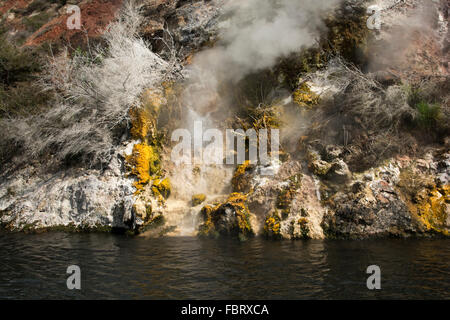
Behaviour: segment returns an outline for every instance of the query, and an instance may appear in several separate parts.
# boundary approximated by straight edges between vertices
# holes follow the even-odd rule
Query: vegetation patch
[[[295,195],[295,191],[294,189],[289,187],[289,188],[282,190],[279,194],[276,201],[276,208],[281,210],[282,217],[284,218],[288,217],[288,216],[290,212],[291,203]]]
[[[250,171],[253,170],[254,166],[253,167],[248,159],[247,161],[237,167],[232,179],[232,184],[234,193],[235,192],[248,192],[250,188],[250,180],[248,176]]]
[[[310,231],[308,226],[308,222],[307,218],[303,217],[302,216],[297,222],[300,227],[300,235],[302,239],[308,239],[310,238],[309,233]]]
[[[209,205],[202,207],[200,214],[204,222],[199,226],[199,230],[198,235],[201,237],[218,237],[219,233],[216,231],[215,226],[213,220],[213,216],[214,212],[218,209],[218,207],[214,207]]]
[[[246,204],[247,197],[240,193],[232,193],[225,203],[213,207],[208,205],[201,210],[201,215],[204,221],[204,222],[199,228],[198,236],[215,237],[220,235],[227,236],[237,236],[240,240],[244,240],[254,235],[250,222],[250,213]]]
[[[419,114],[419,115],[416,121],[417,121],[418,125],[425,128],[430,128],[436,126],[437,123],[439,119],[441,113],[440,110],[440,105],[438,104],[432,104],[423,101],[419,103],[418,103],[415,107]]]
[[[161,163],[159,151],[159,141],[156,126],[156,119],[161,107],[163,103],[163,98],[153,90],[146,90],[143,95],[141,107],[130,109],[131,128],[130,132],[132,137],[140,141],[140,143],[134,145],[133,150],[131,155],[126,157],[126,161],[129,167],[131,174],[136,176],[137,180],[135,186],[138,192],[142,191],[145,185],[147,185],[151,179],[159,177],[161,169]],[[161,195],[166,199],[170,194],[170,182],[167,178],[163,180],[155,180],[152,187],[155,194]]]
[[[39,29],[50,20],[50,15],[45,12],[41,12],[28,17],[23,18],[23,23],[26,27],[28,32],[34,32],[38,30]]]
[[[428,231],[432,230],[447,236],[450,234],[446,227],[447,215],[447,207],[450,203],[450,185],[446,185],[441,187],[436,187],[432,189],[426,189],[418,193],[414,199],[416,212],[420,220]]]
[[[2,27],[0,25],[0,118],[16,118],[39,113],[47,107],[47,103],[51,95],[47,92],[42,92],[42,88],[36,85],[37,79],[37,75],[41,70],[42,61],[38,47],[34,49],[28,48],[20,48],[9,41]]]
[[[169,198],[171,191],[171,185],[169,177],[164,179],[157,179],[153,181],[152,190],[153,194],[157,196],[161,195],[165,199]]]
[[[145,185],[151,180],[152,175],[157,175],[160,171],[160,161],[159,154],[156,152],[154,147],[150,146],[145,143],[140,143],[135,145],[134,145],[132,154],[126,157],[126,161],[130,168],[132,175],[136,176],[137,180],[134,184],[138,192],[142,190]]]
[[[437,186],[431,178],[414,172],[410,167],[401,171],[400,179],[398,186],[405,200],[405,202],[411,214],[419,223],[424,232],[435,232],[448,236],[449,232],[447,225],[447,207],[450,202],[450,185]]]
[[[264,233],[266,237],[274,239],[281,239],[281,219],[276,211],[273,214],[268,216],[265,221],[264,228]]]
[[[204,194],[195,194],[197,195],[193,195],[192,198],[191,202],[194,207],[199,205],[205,201],[206,199],[206,195]]]
[[[305,82],[303,82],[295,92],[294,90],[293,97],[293,101],[298,105],[301,107],[310,108],[318,104],[319,102],[319,96],[310,89],[309,85]]]
[[[157,215],[153,217],[152,217],[140,227],[139,232],[142,233],[151,230],[157,229],[165,225],[165,219],[163,215]]]

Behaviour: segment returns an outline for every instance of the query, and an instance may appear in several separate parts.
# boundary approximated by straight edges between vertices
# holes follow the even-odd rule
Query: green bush
[[[37,114],[46,109],[50,95],[49,93],[43,92],[41,88],[36,84],[28,82],[21,82],[23,83],[18,83],[11,87],[6,88],[0,85],[0,119],[4,117],[12,118],[23,117],[30,115]]]
[[[0,35],[0,84],[7,86],[14,85],[14,83],[31,80],[33,77],[32,75],[41,70],[38,56],[36,51],[31,49],[21,49],[10,43],[5,35]]]
[[[441,127],[442,123],[441,119],[442,111],[441,104],[437,102],[439,93],[431,93],[426,90],[421,86],[409,86],[406,88],[408,95],[408,105],[417,111],[417,115],[413,123],[415,125],[424,128],[433,128],[437,130]]]
[[[415,107],[419,114],[418,118],[416,120],[419,125],[426,128],[434,127],[437,123],[439,119],[441,113],[441,109],[439,104],[434,104],[428,103],[424,101],[420,101]]]
[[[12,118],[36,114],[46,106],[49,96],[48,94],[44,94],[37,83],[37,76],[41,70],[41,60],[39,48],[35,49],[27,48],[19,48],[8,40],[5,34],[0,31],[0,118]]]

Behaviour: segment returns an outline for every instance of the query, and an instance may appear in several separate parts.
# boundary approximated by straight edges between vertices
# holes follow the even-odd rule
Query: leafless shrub
[[[315,147],[319,150],[329,144],[342,146],[344,151],[344,159],[352,171],[363,171],[392,156],[399,153],[406,154],[416,151],[416,141],[407,131],[405,125],[418,116],[418,111],[408,104],[409,94],[406,86],[394,85],[386,87],[379,83],[369,74],[365,74],[355,67],[348,64],[339,58],[334,58],[326,69],[310,75],[308,80],[323,91],[321,95],[322,106],[311,116],[309,129],[305,134],[310,142],[320,141]]]
[[[143,19],[139,13],[140,8],[130,1],[126,3],[117,20],[108,27],[104,37],[107,45],[103,47],[89,48],[88,52],[76,52],[72,55],[66,50],[57,56],[51,57],[41,84],[46,90],[54,90],[58,93],[54,107],[42,115],[26,119],[20,123],[10,124],[9,127],[21,127],[20,132],[12,132],[24,141],[29,156],[36,156],[44,152],[49,152],[55,155],[58,160],[75,157],[87,164],[107,163],[110,159],[115,143],[114,132],[128,123],[129,117],[129,108],[137,105],[143,89],[156,87],[169,76],[175,62],[166,61],[151,51],[149,44],[137,35],[137,30]]]
[[[334,99],[333,106],[334,111],[347,116],[355,118],[367,129],[397,129],[404,119],[413,119],[416,115],[415,110],[408,105],[408,94],[404,87],[397,85],[390,86],[386,88],[369,76],[363,73],[357,68],[344,62],[343,60],[336,58],[331,62],[329,73],[334,76],[331,79],[338,92]]]

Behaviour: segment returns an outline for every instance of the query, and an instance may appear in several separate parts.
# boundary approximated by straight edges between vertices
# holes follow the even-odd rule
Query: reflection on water
[[[38,235],[8,234],[0,233],[0,299],[17,298],[43,299],[48,298],[59,298],[190,299],[375,299],[450,298],[450,240],[387,240],[365,241],[289,241],[277,242],[256,238],[243,243],[233,240],[201,240],[194,238],[176,238],[146,239],[104,234],[75,234],[53,233]],[[369,291],[366,286],[366,267],[373,264],[380,265],[382,274],[382,291]],[[71,264],[79,265],[82,273],[82,291],[71,291],[66,288],[67,268]]]

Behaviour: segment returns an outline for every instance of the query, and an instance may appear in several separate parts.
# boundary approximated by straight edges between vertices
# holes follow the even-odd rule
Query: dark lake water
[[[450,299],[450,240],[385,240],[363,241],[315,241],[277,242],[256,238],[243,243],[233,240],[201,240],[194,238],[172,238],[150,239],[104,234],[77,234],[53,233],[34,235],[0,233],[0,299],[220,299]],[[381,269],[381,291],[368,290],[366,284],[368,265],[378,265]],[[81,269],[81,290],[68,290],[66,284],[68,265],[78,265]]]

